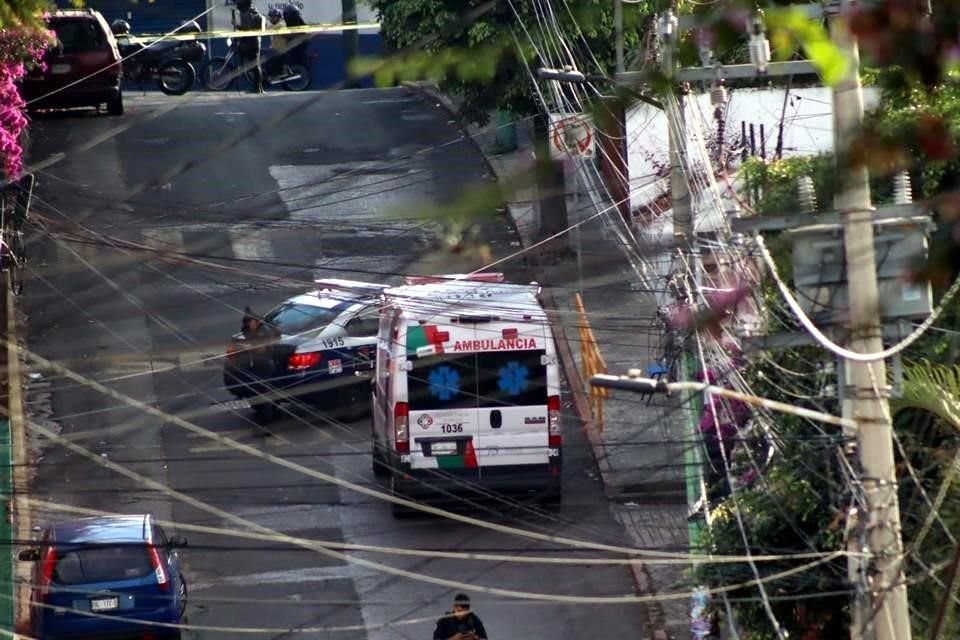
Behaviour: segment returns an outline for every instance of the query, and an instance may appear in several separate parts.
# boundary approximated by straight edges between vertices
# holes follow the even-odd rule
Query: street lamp
[[[641,377],[639,369],[631,369],[626,376],[598,374],[591,377],[589,384],[600,387],[626,390],[643,393],[658,393],[669,394],[673,392],[708,392],[715,395],[740,401],[746,404],[843,427],[855,427],[855,421],[773,400],[745,394],[726,388],[701,382],[681,381],[677,382]]]
[[[589,80],[606,80],[601,76],[588,77],[588,75],[568,65],[561,69],[547,68],[542,67],[537,69],[536,74],[540,79],[576,83],[583,83]]]
[[[535,73],[538,78],[545,80],[550,80],[580,84],[587,82],[617,83],[615,79],[603,75],[595,74],[586,74],[568,65],[561,69],[548,68],[542,67],[537,69]],[[664,106],[660,101],[650,97],[636,90],[630,90],[629,95],[640,101],[662,110]]]

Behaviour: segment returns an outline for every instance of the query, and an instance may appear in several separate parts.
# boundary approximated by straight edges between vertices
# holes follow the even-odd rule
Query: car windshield
[[[94,20],[54,20],[51,25],[64,54],[84,53],[96,51],[105,51],[108,47],[108,42],[103,32]]]
[[[145,544],[127,544],[112,546],[95,546],[69,551],[59,554],[53,577],[53,582],[63,585],[86,584],[121,581],[141,578],[154,571]]]
[[[265,317],[265,321],[280,330],[283,334],[292,335],[311,330],[322,328],[331,322],[339,315],[338,311],[320,306],[286,302],[280,305],[268,313]]]

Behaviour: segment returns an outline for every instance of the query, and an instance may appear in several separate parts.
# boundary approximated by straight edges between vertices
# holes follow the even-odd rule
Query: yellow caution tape
[[[283,27],[271,29],[242,31],[237,30],[204,32],[164,34],[145,34],[125,36],[118,36],[118,38],[133,43],[147,43],[160,40],[192,41],[199,40],[251,37],[268,37],[278,35],[326,33],[365,29],[379,29],[380,22],[368,22],[370,23],[309,25],[293,27]]]

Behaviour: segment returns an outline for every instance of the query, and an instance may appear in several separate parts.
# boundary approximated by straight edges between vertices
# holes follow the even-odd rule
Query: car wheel
[[[345,420],[354,421],[361,419],[366,415],[369,407],[363,400],[362,392],[366,385],[351,384],[340,387],[334,396],[333,401],[336,413]]]
[[[109,115],[116,116],[121,116],[124,112],[124,108],[122,92],[118,92],[118,94],[113,98],[107,101],[107,111]]]
[[[180,604],[179,617],[181,620],[186,610],[188,596],[188,592],[186,582],[182,574],[180,574],[179,579],[178,595]],[[179,638],[180,632],[176,630],[177,637]]]

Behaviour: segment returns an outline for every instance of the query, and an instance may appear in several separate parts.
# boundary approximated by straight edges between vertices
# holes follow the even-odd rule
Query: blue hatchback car
[[[36,562],[32,578],[31,615],[32,636],[46,640],[96,638],[154,640],[172,640],[181,638],[180,630],[149,623],[180,624],[186,606],[187,588],[182,574],[177,549],[186,546],[186,540],[180,536],[168,537],[149,515],[126,515],[77,519],[52,525],[44,530],[38,547],[19,552],[19,560]]]

